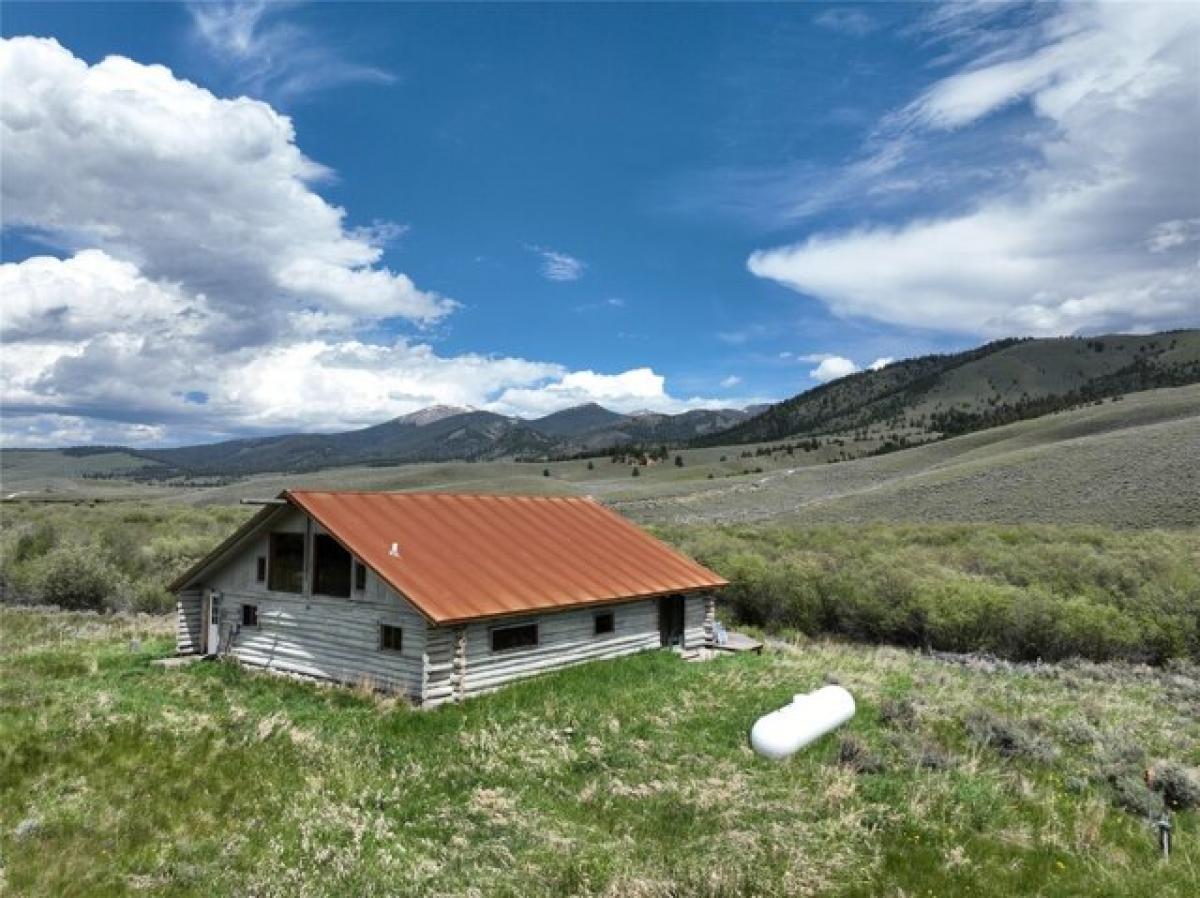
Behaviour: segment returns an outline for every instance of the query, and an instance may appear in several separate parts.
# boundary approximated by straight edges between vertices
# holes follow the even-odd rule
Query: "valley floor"
[[[691,665],[660,652],[564,671],[459,705],[423,712],[371,696],[284,680],[213,661],[167,671],[149,662],[171,652],[167,622],[154,618],[102,617],[0,609],[0,893],[25,896],[118,895],[635,895],[790,896],[1035,895],[1182,896],[1200,893],[1200,813],[1174,814],[1175,855],[1162,861],[1146,814],[1161,799],[1141,786],[1141,772],[1160,758],[1200,765],[1200,669],[1076,663],[1034,666],[950,663],[895,649],[774,642],[766,654]],[[785,763],[767,762],[751,754],[745,735],[756,716],[834,678],[857,696],[859,711],[851,724]]]
[[[1145,392],[881,456],[831,463],[829,451],[788,453],[777,446],[733,446],[672,451],[672,461],[641,468],[634,478],[630,466],[600,459],[546,463],[447,463],[329,469],[315,472],[258,475],[219,486],[156,485],[94,476],[122,471],[120,459],[11,451],[0,453],[0,489],[5,497],[28,501],[135,500],[167,504],[233,504],[243,497],[270,497],[285,488],[423,490],[500,493],[569,493],[594,495],[637,520],[650,523],[777,521],[836,522],[904,521],[1089,523],[1125,527],[1200,526],[1200,480],[1195,471],[1200,452],[1200,385]]]

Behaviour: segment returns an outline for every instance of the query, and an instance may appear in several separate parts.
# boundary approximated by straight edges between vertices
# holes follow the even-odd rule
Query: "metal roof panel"
[[[437,624],[722,587],[728,582],[591,498],[569,497],[467,495],[447,493],[376,493],[293,490],[280,495],[308,513],[389,584]],[[398,556],[389,554],[393,542],[399,545]]]

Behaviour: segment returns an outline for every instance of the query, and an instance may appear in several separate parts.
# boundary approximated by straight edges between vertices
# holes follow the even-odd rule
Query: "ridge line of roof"
[[[393,497],[412,496],[437,497],[442,496],[464,498],[493,499],[505,499],[537,501],[573,500],[590,502],[603,505],[597,498],[591,495],[564,494],[560,495],[541,495],[494,493],[475,493],[448,491],[416,490],[356,490],[289,488],[282,491],[277,498],[285,498],[285,494],[318,493],[333,495],[361,495]]]

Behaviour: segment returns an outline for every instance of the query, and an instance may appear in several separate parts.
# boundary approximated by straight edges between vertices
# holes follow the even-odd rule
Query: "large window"
[[[303,592],[304,566],[304,535],[297,533],[271,533],[269,539],[268,590],[284,592],[299,593]]]
[[[321,595],[339,597],[349,597],[351,592],[351,555],[335,539],[327,534],[317,534],[314,538],[314,576],[313,593]]]
[[[529,647],[534,647],[538,645],[538,625],[534,623],[497,627],[491,629],[491,649],[495,652],[512,650]]]

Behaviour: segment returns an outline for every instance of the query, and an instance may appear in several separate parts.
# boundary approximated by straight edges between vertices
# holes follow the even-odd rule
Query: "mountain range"
[[[700,445],[754,443],[808,435],[844,433],[870,429],[904,429],[938,437],[999,425],[1099,399],[1158,387],[1179,386],[1200,381],[1200,330],[1181,330],[1154,334],[1040,339],[1004,339],[959,353],[923,356],[899,361],[882,368],[853,374],[794,396],[721,433],[701,436],[695,442]]]
[[[64,450],[72,456],[119,450],[146,461],[145,477],[202,476],[240,476],[270,471],[294,472],[352,465],[383,465],[452,460],[537,459],[575,455],[624,446],[732,445],[872,430],[901,429],[928,439],[975,430],[1126,392],[1200,382],[1200,329],[1147,335],[1114,335],[1084,338],[1002,340],[959,353],[921,356],[845,377],[772,405],[735,409],[698,409],[676,414],[648,412],[621,414],[591,402],[534,419],[512,418],[488,411],[437,405],[360,430],[325,434],[288,434],[166,449],[135,450],[118,447],[86,447]]]
[[[678,414],[646,412],[620,414],[593,403],[565,409],[537,419],[514,418],[487,411],[449,406],[433,406],[361,430],[324,434],[292,434],[242,439],[165,449],[134,450],[121,447],[83,447],[66,450],[69,455],[122,451],[146,460],[145,477],[162,478],[180,475],[239,476],[270,471],[306,471],[350,465],[382,465],[451,460],[476,461],[570,455],[625,445],[682,444],[705,435],[725,430],[766,409],[762,406],[743,409],[697,409]]]

